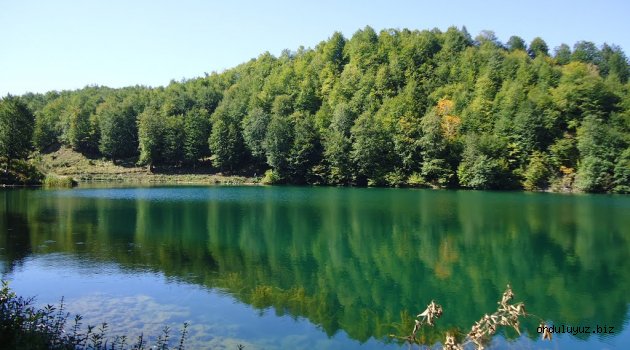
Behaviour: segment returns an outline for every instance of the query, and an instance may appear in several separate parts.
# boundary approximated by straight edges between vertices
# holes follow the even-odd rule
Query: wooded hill
[[[627,57],[619,47],[583,41],[555,48],[552,53],[540,37],[528,44],[515,35],[502,44],[491,31],[485,31],[473,39],[466,30],[452,27],[445,31],[382,30],[379,34],[367,26],[348,39],[338,32],[312,49],[285,50],[279,58],[267,53],[231,69],[153,89],[140,86],[124,88],[89,87],[79,90],[26,95],[19,97],[34,114],[33,146],[42,153],[57,145],[66,145],[84,154],[115,159],[137,158],[138,164],[182,166],[210,159],[218,172],[266,173],[266,181],[277,183],[453,187],[484,189],[573,190],[592,192],[630,192],[630,71]],[[7,97],[3,103],[17,98]]]

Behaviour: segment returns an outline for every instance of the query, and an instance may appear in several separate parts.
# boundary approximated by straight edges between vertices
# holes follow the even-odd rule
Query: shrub
[[[47,188],[70,188],[76,185],[76,181],[74,181],[71,177],[67,176],[60,176],[49,174],[44,177],[43,186]]]

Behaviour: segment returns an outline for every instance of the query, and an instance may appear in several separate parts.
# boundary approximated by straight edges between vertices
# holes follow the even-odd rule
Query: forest
[[[473,39],[464,27],[445,30],[375,30],[367,26],[346,39],[339,31],[313,48],[283,51],[279,58],[267,53],[231,69],[155,88],[139,86],[116,89],[92,85],[79,90],[4,97],[0,103],[0,154],[9,170],[12,160],[45,153],[60,147],[70,147],[86,156],[129,161],[153,169],[155,165],[179,168],[206,167],[225,174],[264,174],[263,182],[326,185],[383,186],[617,193],[630,193],[630,66],[624,51],[619,46],[583,41],[550,49],[542,38],[535,38],[528,44],[516,35],[503,44],[492,31],[483,31]]]

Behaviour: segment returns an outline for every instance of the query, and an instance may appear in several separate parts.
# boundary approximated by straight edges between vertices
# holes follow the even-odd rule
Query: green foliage
[[[542,38],[538,37],[537,37],[532,40],[532,41],[529,46],[528,53],[529,53],[531,57],[546,56],[548,56],[548,47],[546,43]]]
[[[313,168],[321,161],[322,153],[322,148],[318,131],[315,125],[314,117],[312,114],[297,112],[292,116],[295,121],[294,130],[293,132],[294,136],[293,144],[289,156],[291,175],[293,182],[300,183],[311,183],[318,182],[317,176],[313,172]]]
[[[473,41],[466,29],[450,28],[446,31],[376,30],[366,26],[348,39],[338,32],[312,49],[285,50],[278,58],[268,53],[226,71],[153,89],[139,86],[114,90],[103,87],[87,87],[81,90],[24,95],[24,101],[35,113],[32,142],[40,152],[49,152],[61,143],[83,153],[115,159],[138,157],[141,164],[179,166],[184,163],[193,166],[209,158],[219,171],[258,173],[270,168],[285,182],[305,183],[398,185],[405,182],[435,187],[514,188],[522,185],[533,190],[561,179],[563,190],[574,191],[574,176],[581,191],[612,191],[625,181],[621,154],[628,144],[630,99],[628,58],[618,46],[580,41],[572,49],[564,43],[554,50],[554,58],[549,58],[549,48],[542,38],[534,38],[528,47],[520,36],[511,36],[504,47],[492,31],[483,31]],[[610,151],[592,150],[588,143],[607,145],[609,136],[615,140]],[[588,117],[595,118],[606,136],[596,137]],[[470,144],[488,139],[494,146]],[[550,171],[546,180],[541,179],[543,168]],[[583,135],[580,148],[577,136],[579,129]]]
[[[184,118],[183,124],[184,142],[183,147],[184,159],[186,162],[193,163],[206,156],[209,154],[208,140],[207,136],[210,132],[210,122],[207,110],[202,108],[197,108],[187,112]]]
[[[274,184],[280,183],[282,179],[281,180],[280,176],[273,170],[270,169],[265,172],[264,177],[259,181],[263,184],[269,185]]]
[[[577,146],[581,157],[578,167],[577,176],[576,180],[578,189],[588,192],[609,192],[614,188],[615,161],[624,144],[621,135],[614,129],[606,125],[599,119],[593,116],[587,116],[578,131],[578,142]]]
[[[130,97],[121,101],[119,98],[112,96],[108,98],[97,108],[96,117],[99,123],[100,133],[100,137],[99,150],[101,154],[111,159],[116,159],[134,156],[138,151],[138,126],[137,119],[139,112],[145,108],[138,105],[137,97]]]
[[[359,117],[352,129],[353,140],[351,157],[357,169],[357,182],[360,184],[381,185],[385,185],[385,176],[391,168],[394,160],[394,145],[389,135],[388,130],[383,120],[371,114],[366,112]]]
[[[261,107],[256,107],[249,112],[243,121],[243,137],[246,145],[253,158],[260,162],[265,160],[265,151],[264,142],[267,131],[267,128],[270,121],[270,117]]]
[[[213,165],[224,171],[227,170],[234,170],[243,163],[245,146],[241,129],[242,120],[246,114],[247,110],[247,102],[246,87],[237,85],[230,88],[221,102],[211,117],[212,130],[208,140],[211,151],[213,155]]]
[[[51,102],[44,106],[42,110],[39,110],[36,115],[34,127],[33,142],[36,149],[42,152],[46,151],[47,149],[56,144],[61,133],[57,111],[55,111],[55,103]]]
[[[0,185],[40,185],[44,176],[38,168],[29,160],[13,160],[9,170],[7,173],[0,173]]]
[[[555,57],[557,63],[561,65],[563,65],[569,63],[571,59],[572,53],[570,48],[566,43],[565,45],[564,43],[554,49],[554,59]]]
[[[182,115],[168,115],[161,121],[164,125],[163,144],[162,154],[165,163],[170,163],[179,164],[184,159],[184,155],[186,150],[186,146],[191,147],[195,145],[190,144],[186,144],[185,131],[185,122]]]
[[[529,191],[538,191],[547,189],[549,186],[549,182],[552,172],[548,163],[548,157],[544,154],[540,152],[535,152],[531,157],[529,164],[526,169],[524,175],[523,187]]]
[[[293,144],[293,129],[291,121],[286,117],[276,114],[274,114],[271,118],[264,141],[264,146],[266,151],[267,163],[272,167],[279,178],[284,179],[289,175],[290,159],[290,155]]]
[[[494,136],[485,134],[479,136],[474,134],[468,136],[465,140],[465,145],[461,162],[458,168],[458,177],[462,186],[477,189],[504,189],[514,187],[514,180],[510,171],[506,155],[507,147],[503,141]]]
[[[9,170],[11,161],[15,159],[26,158],[32,146],[31,140],[33,136],[34,116],[25,104],[18,98],[9,95],[0,100],[0,156],[5,158],[6,165],[5,172]]]
[[[139,163],[151,166],[154,164],[158,163],[163,159],[164,145],[164,136],[165,130],[163,122],[163,116],[161,112],[154,107],[148,107],[138,116],[138,134],[140,153]]]
[[[619,193],[630,193],[630,146],[623,151],[618,160],[615,166],[614,171],[614,192]]]
[[[46,188],[70,188],[76,185],[76,183],[71,177],[67,176],[59,176],[51,174],[47,174],[43,181],[43,186]]]
[[[511,36],[508,40],[506,47],[511,51],[520,50],[526,51],[526,46],[525,42],[521,37],[517,36]]]

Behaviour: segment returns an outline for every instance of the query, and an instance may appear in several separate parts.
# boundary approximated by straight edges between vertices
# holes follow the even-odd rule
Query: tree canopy
[[[33,115],[26,105],[20,98],[9,95],[0,100],[0,156],[4,157],[6,162],[5,173],[9,170],[12,160],[26,157],[32,146],[34,119]]]
[[[339,31],[313,48],[283,51],[279,58],[267,53],[229,70],[156,88],[138,86],[120,89],[93,86],[78,90],[25,95],[20,98],[35,113],[34,127],[24,129],[27,141],[42,152],[59,143],[83,153],[115,159],[134,157],[142,164],[177,166],[205,161],[218,171],[262,173],[273,169],[276,180],[290,183],[400,185],[489,189],[568,190],[576,189],[592,192],[627,192],[630,187],[627,167],[630,142],[630,64],[619,46],[581,41],[572,46],[561,44],[550,57],[548,45],[538,36],[527,45],[521,37],[513,36],[503,45],[492,31],[483,31],[473,40],[464,27],[445,30],[375,30],[366,26],[347,39]],[[12,98],[4,99],[2,137],[13,137],[12,117],[17,110]],[[19,151],[6,151],[9,141],[1,141],[5,158],[24,157]],[[22,143],[14,149],[29,149]]]

